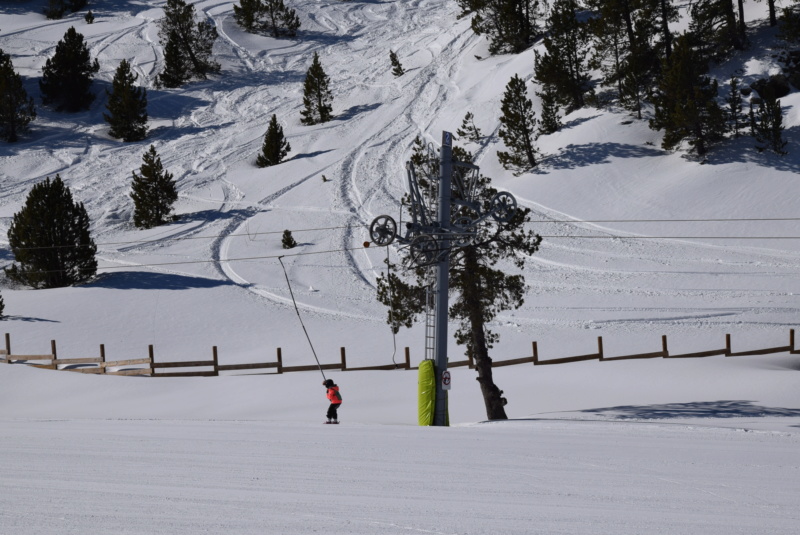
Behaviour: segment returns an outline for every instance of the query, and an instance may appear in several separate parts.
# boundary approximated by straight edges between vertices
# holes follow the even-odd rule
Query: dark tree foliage
[[[650,122],[650,128],[658,130],[665,129],[662,147],[668,150],[674,148],[685,138],[701,157],[707,152],[710,143],[721,139],[726,129],[725,114],[716,101],[718,90],[717,83],[704,75],[706,68],[691,48],[688,38],[684,35],[676,40],[673,53],[663,66],[663,75],[654,98],[655,116]]]
[[[390,62],[392,66],[392,74],[396,77],[402,76],[405,72],[403,67],[395,52],[390,49],[389,59],[390,57]]]
[[[301,24],[295,10],[286,6],[282,0],[241,0],[239,5],[233,6],[235,20],[242,28],[251,33],[260,32],[265,32],[276,38],[281,37],[295,37]]]
[[[84,18],[87,23],[92,25],[95,19],[95,18],[91,10],[89,10],[85,16]]]
[[[58,174],[54,180],[47,179],[33,186],[22,209],[13,216],[13,221],[8,232],[9,245],[17,263],[5,270],[8,278],[37,289],[69,286],[87,281],[95,275],[97,269],[96,248],[89,231],[90,221],[83,204],[74,202],[69,188],[65,185]]]
[[[744,41],[741,37],[735,14],[733,0],[699,0],[692,5],[690,12],[691,18],[689,33],[693,45],[702,62],[718,61],[730,55],[733,50],[742,50],[744,46]]]
[[[489,48],[491,54],[506,53],[518,53],[530,47],[540,34],[537,24],[538,18],[542,15],[539,0],[456,0],[462,10],[460,17],[472,15],[471,26],[476,35],[487,35],[490,41]]]
[[[153,144],[149,149],[143,156],[143,163],[140,169],[140,176],[134,171],[131,191],[130,195],[134,202],[134,225],[139,228],[148,229],[165,223],[170,220],[169,215],[178,196],[176,185],[172,174],[165,171]]]
[[[53,103],[59,111],[63,110],[71,112],[87,109],[96,97],[90,91],[94,76],[99,70],[97,59],[91,61],[88,49],[81,34],[77,33],[74,27],[70,27],[65,34],[63,39],[58,42],[54,56],[47,59],[43,71],[43,76],[39,83],[44,103],[49,104]]]
[[[218,36],[217,31],[212,23],[206,20],[195,22],[195,7],[182,0],[168,0],[164,9],[165,16],[160,22],[159,40],[165,48],[164,71],[158,76],[158,83],[166,87],[177,87],[193,78],[207,79],[207,75],[219,72],[221,66],[211,58],[213,45]]]
[[[28,96],[24,88],[21,77],[14,69],[9,55],[0,50],[0,139],[9,142],[17,141],[19,135],[26,132],[29,128],[28,124],[36,118],[36,113],[33,98]]]
[[[493,420],[507,419],[504,407],[507,401],[493,379],[492,362],[489,352],[500,337],[487,326],[502,312],[518,308],[523,304],[526,287],[522,274],[509,275],[498,266],[499,262],[510,263],[518,269],[524,268],[525,259],[538,251],[541,237],[523,227],[530,222],[530,209],[520,209],[510,222],[500,225],[485,224],[478,227],[475,241],[471,245],[451,250],[449,275],[451,291],[449,317],[458,324],[454,337],[458,344],[466,346],[466,354],[473,357],[488,419]],[[425,268],[416,268],[405,276],[399,275],[394,265],[388,276],[378,276],[378,300],[389,308],[387,321],[395,333],[402,327],[411,327],[417,317],[425,312],[428,280]],[[417,175],[427,184],[438,184],[438,165],[426,160],[425,151],[415,151]],[[495,192],[488,177],[481,176],[478,187],[486,191],[485,199],[490,199]],[[467,159],[471,157],[466,151],[454,149],[454,155]],[[452,218],[463,216],[461,212],[455,211]],[[430,195],[436,195],[436,188],[429,188]]]
[[[729,88],[729,94],[726,100],[728,106],[727,110],[729,129],[735,138],[739,138],[743,129],[747,124],[746,116],[743,112],[743,106],[742,97],[740,89],[740,81],[738,77],[734,76],[730,79]]]
[[[66,11],[68,10],[74,13],[80,10],[87,5],[88,0],[48,0],[48,4],[44,11],[44,13],[48,19],[61,19]]]
[[[303,109],[301,112],[301,123],[305,125],[311,125],[323,123],[332,120],[332,102],[333,98],[332,93],[329,87],[330,79],[324,71],[319,59],[319,55],[315,52],[313,57],[312,64],[307,72],[304,84]]]
[[[297,242],[293,237],[289,229],[283,231],[281,243],[283,249],[289,249],[293,248],[297,246]]]
[[[498,159],[505,169],[509,169],[520,172],[537,166],[536,155],[537,151],[534,145],[534,141],[537,129],[537,122],[532,102],[527,96],[526,83],[516,75],[508,82],[501,104],[501,111],[499,135],[510,152],[497,151]]]
[[[291,146],[285,138],[282,126],[278,123],[276,115],[273,114],[266,133],[265,134],[261,152],[258,156],[256,162],[258,167],[265,167],[280,164],[291,150]]]
[[[779,155],[787,155],[786,147],[787,142],[783,137],[784,126],[783,125],[781,104],[780,100],[766,98],[762,98],[759,103],[757,111],[754,112],[753,107],[750,108],[750,116],[751,132],[757,143],[756,148],[758,152],[762,152],[768,149]]]
[[[0,319],[3,319],[4,317],[4,312],[5,306],[4,301],[1,295],[0,296]]]
[[[795,0],[794,6],[784,8],[780,20],[780,28],[778,33],[778,37],[790,43],[796,43],[800,41],[800,1]]]
[[[461,125],[456,132],[459,137],[471,142],[479,142],[483,137],[479,128],[474,124],[474,116],[472,112],[467,112],[463,120]]]
[[[112,90],[107,92],[108,100],[106,107],[110,114],[103,114],[104,119],[110,124],[110,135],[115,138],[120,138],[126,142],[139,141],[145,139],[148,130],[147,97],[146,89],[135,85],[138,75],[132,73],[129,62],[123,59],[117,69],[112,82]]]
[[[577,17],[578,4],[576,0],[556,0],[552,7],[547,22],[548,32],[544,39],[545,54],[535,53],[535,65],[534,69],[536,81],[542,84],[550,84],[554,89],[558,103],[566,108],[567,112],[583,107],[585,103],[585,94],[589,88],[588,84],[589,78],[587,63],[589,36],[585,23],[580,22]]]
[[[558,112],[558,105],[554,89],[548,84],[544,84],[541,91],[536,93],[540,98],[542,109],[540,119],[538,123],[537,136],[551,134],[557,132],[562,126]]]

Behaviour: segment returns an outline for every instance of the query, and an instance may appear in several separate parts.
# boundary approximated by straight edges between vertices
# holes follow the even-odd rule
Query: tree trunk
[[[745,0],[738,0],[738,11],[739,15],[738,26],[739,38],[741,42],[743,47],[747,41],[746,32],[746,26],[744,18],[744,9],[743,5]]]
[[[466,276],[464,284],[463,297],[469,304],[470,315],[469,319],[472,333],[472,341],[471,348],[478,376],[477,381],[479,382],[484,400],[488,420],[504,420],[508,419],[504,409],[507,400],[502,396],[503,392],[493,383],[492,360],[488,354],[488,349],[486,340],[480,296],[479,281],[476,276]],[[468,247],[465,251],[465,274],[477,274],[479,268],[475,251]]]
[[[672,49],[671,42],[672,41],[671,36],[669,29],[668,22],[668,5],[669,0],[661,0],[662,29],[664,42],[665,46],[665,54],[667,61],[670,57]]]
[[[768,0],[769,16],[770,26],[776,26],[777,24],[776,11],[775,4],[775,0]]]

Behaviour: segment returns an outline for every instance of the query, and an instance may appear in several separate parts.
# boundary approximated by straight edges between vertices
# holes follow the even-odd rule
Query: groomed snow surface
[[[512,74],[531,79],[534,52],[489,58],[485,39],[474,36],[453,1],[292,2],[303,24],[297,40],[280,40],[244,33],[233,23],[231,2],[197,1],[197,12],[214,20],[221,36],[214,49],[223,74],[174,90],[154,88],[163,60],[157,29],[163,1],[103,2],[91,6],[96,22],[88,26],[80,13],[49,22],[33,0],[3,4],[0,43],[38,103],[40,70],[70,25],[84,35],[101,68],[93,87],[98,97],[87,112],[64,114],[39,106],[32,132],[17,143],[0,145],[0,237],[36,182],[59,173],[91,215],[101,270],[97,280],[81,287],[36,291],[4,283],[3,292],[13,353],[43,354],[56,339],[61,358],[95,356],[104,343],[108,360],[143,358],[152,343],[158,361],[207,359],[218,345],[221,364],[273,361],[280,346],[285,366],[314,364],[276,256],[309,253],[283,259],[312,342],[323,364],[337,362],[344,346],[349,367],[402,363],[406,345],[415,365],[424,354],[421,324],[392,338],[374,291],[387,251],[363,246],[371,219],[385,213],[398,218],[412,140],[418,135],[435,144],[471,110],[487,140],[469,145],[484,173],[533,211],[534,229],[545,237],[540,252],[527,260],[527,302],[490,325],[502,338],[491,354],[497,360],[529,356],[535,339],[541,360],[592,353],[602,335],[606,356],[659,351],[665,334],[672,354],[721,349],[730,333],[734,352],[787,345],[800,311],[800,227],[796,184],[800,166],[798,92],[782,99],[789,156],[756,153],[747,137],[714,148],[706,161],[659,149],[661,135],[617,108],[583,109],[563,118],[564,129],[537,141],[545,157],[537,171],[516,177],[497,165],[499,101]],[[163,379],[87,375],[0,364],[0,534],[482,534],[795,534],[800,521],[796,497],[800,495],[800,355],[588,362],[537,367],[528,364],[495,369],[495,380],[508,398],[509,422],[487,422],[474,371],[455,367],[450,398],[451,429],[416,427],[416,376],[414,371],[325,372],[343,388],[342,426],[323,425],[326,402],[319,372]],[[179,182],[178,222],[145,232],[131,225],[130,179],[151,143]],[[111,139],[102,115],[110,82],[120,59],[129,59],[148,92],[151,135],[139,144]],[[745,3],[753,47],[712,72],[724,83],[737,68],[745,84],[779,71],[764,3]],[[335,120],[322,126],[301,126],[302,82],[315,50],[332,82]],[[289,162],[261,170],[253,165],[269,119],[274,112],[293,146]],[[408,73],[397,79],[390,74],[389,49],[395,51]],[[291,229],[300,247],[281,250],[282,230]],[[451,360],[462,360],[463,349],[451,344]]]

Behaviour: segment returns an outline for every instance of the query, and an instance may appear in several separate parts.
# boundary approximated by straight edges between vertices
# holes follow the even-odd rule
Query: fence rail
[[[340,362],[316,365],[283,366],[282,349],[277,347],[276,361],[269,362],[234,364],[220,364],[217,345],[212,347],[212,356],[211,360],[171,361],[156,362],[153,345],[148,345],[148,358],[110,361],[106,359],[105,346],[101,344],[99,357],[59,358],[55,339],[51,341],[51,352],[47,354],[12,354],[10,334],[5,333],[5,349],[0,349],[0,362],[26,364],[33,367],[55,370],[62,370],[80,373],[131,376],[143,375],[153,377],[199,377],[218,376],[221,372],[275,369],[271,374],[323,370],[360,371],[387,370],[412,370],[417,368],[411,366],[410,348],[406,347],[404,363],[361,367],[347,367],[346,348],[340,347]],[[492,367],[499,367],[531,363],[535,366],[563,364],[594,360],[602,362],[625,360],[663,358],[670,359],[701,358],[716,356],[734,357],[767,355],[779,353],[800,354],[800,349],[795,349],[795,330],[790,328],[788,345],[734,352],[730,334],[726,334],[725,348],[680,354],[669,354],[667,335],[661,336],[661,351],[605,357],[602,336],[597,336],[597,353],[540,360],[538,342],[532,342],[532,356],[503,360],[493,360]],[[449,362],[448,367],[476,367],[471,356],[466,360]],[[184,370],[166,372],[160,370]],[[187,367],[196,370],[186,371]]]

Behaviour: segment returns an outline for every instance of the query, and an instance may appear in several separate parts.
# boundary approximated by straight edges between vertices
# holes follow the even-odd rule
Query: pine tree
[[[160,21],[159,38],[165,49],[165,67],[157,82],[166,87],[176,87],[194,77],[206,79],[208,74],[219,72],[221,66],[212,59],[212,50],[214,42],[218,36],[217,30],[211,22],[205,21],[196,22],[194,5],[187,5],[185,0],[168,0],[164,10],[165,17]]]
[[[48,0],[47,6],[43,12],[47,19],[58,20],[62,18],[66,10],[63,0]]]
[[[281,242],[284,249],[290,249],[296,247],[297,243],[293,237],[290,230],[286,229],[283,233]]]
[[[134,86],[138,75],[132,73],[129,62],[123,59],[117,69],[112,84],[112,91],[106,90],[108,100],[106,107],[110,114],[103,114],[104,119],[111,125],[110,135],[115,138],[120,138],[126,142],[139,141],[145,139],[148,130],[147,97],[146,88]]]
[[[73,112],[88,108],[96,96],[89,91],[95,73],[99,72],[99,65],[96,58],[92,63],[89,55],[89,51],[81,34],[77,33],[74,27],[70,27],[65,34],[63,39],[58,42],[54,56],[46,60],[42,78],[39,83],[43,99],[45,104],[55,103],[58,111],[64,110]]]
[[[240,0],[239,5],[233,5],[234,19],[239,26],[246,31],[252,33],[257,31],[260,27],[260,19],[262,8],[262,4],[261,0]]]
[[[305,125],[313,125],[327,122],[332,119],[332,102],[333,98],[329,86],[330,80],[324,71],[319,59],[319,55],[315,52],[313,57],[312,64],[307,72],[304,84],[304,93],[303,100],[304,108],[301,112],[301,123]]]
[[[456,132],[458,136],[472,142],[478,142],[483,138],[480,129],[474,124],[474,116],[472,112],[467,112],[463,120],[461,125]]]
[[[300,21],[294,9],[287,7],[282,0],[241,0],[239,5],[233,5],[235,21],[246,31],[253,33],[258,32],[266,32],[276,38],[283,37],[295,37],[300,26]]]
[[[707,62],[721,59],[727,57],[734,50],[741,50],[745,47],[736,19],[733,0],[699,0],[692,5],[690,10],[691,20],[689,27],[689,32],[694,46],[702,61]]]
[[[390,50],[389,56],[392,67],[392,74],[396,77],[402,76],[405,72],[405,71],[395,52]]]
[[[92,24],[93,23],[95,18],[91,10],[89,10],[85,16],[84,18],[85,20],[88,24]]]
[[[525,82],[515,74],[507,85],[501,104],[500,130],[499,135],[510,152],[497,151],[498,159],[504,168],[519,171],[537,166],[536,155],[537,151],[533,143],[537,126],[537,123],[533,109],[532,101],[528,98]]]
[[[282,126],[278,123],[276,115],[273,114],[266,133],[265,134],[261,152],[258,156],[256,163],[260,168],[280,164],[291,150],[291,146],[285,138]]]
[[[4,315],[4,311],[5,307],[4,301],[1,295],[0,296],[0,319],[3,319]]]
[[[506,53],[519,53],[530,47],[539,35],[540,31],[537,24],[542,12],[542,8],[539,0],[456,0],[463,11],[459,18],[472,14],[471,27],[477,35],[487,35],[489,40],[489,50],[491,54]]]
[[[743,106],[741,92],[739,88],[739,78],[732,76],[729,86],[730,86],[729,95],[726,101],[728,105],[728,120],[730,132],[733,134],[734,138],[738,138],[741,134],[742,129],[747,123],[745,114],[743,112]]]
[[[676,40],[672,56],[664,64],[662,77],[657,92],[654,96],[655,116],[650,121],[650,128],[657,130],[665,129],[662,148],[669,150],[675,147],[684,139],[688,139],[689,144],[694,147],[698,155],[702,156],[706,154],[709,144],[722,138],[726,128],[725,121],[725,113],[715,100],[718,92],[717,82],[704,75],[705,65],[697,57],[691,47],[687,36],[683,35]]]
[[[578,5],[576,0],[556,0],[552,7],[548,21],[549,32],[544,39],[545,54],[535,51],[535,80],[541,84],[549,83],[553,86],[558,103],[566,108],[568,113],[585,105],[585,94],[588,89],[589,77],[587,63],[589,36],[584,23],[579,21],[577,15]]]
[[[751,132],[757,143],[756,148],[759,152],[769,149],[779,155],[786,155],[787,151],[785,149],[787,142],[783,137],[784,126],[782,120],[782,112],[780,100],[766,98],[762,98],[759,103],[758,111],[754,113],[752,105],[750,109],[750,116]]]
[[[47,179],[33,186],[22,209],[13,216],[13,221],[8,231],[9,245],[17,263],[4,270],[10,279],[39,289],[61,287],[77,284],[91,279],[97,271],[96,247],[89,233],[90,220],[83,204],[74,202],[69,188],[65,185],[58,174],[54,180]]]
[[[134,202],[134,225],[139,228],[148,229],[168,222],[172,207],[178,197],[176,185],[172,174],[165,171],[160,158],[152,144],[148,151],[143,156],[143,163],[140,169],[140,176],[134,170],[133,174],[132,189],[130,195]]]
[[[541,117],[538,123],[537,136],[552,134],[560,130],[562,125],[558,111],[557,99],[554,88],[548,84],[544,84],[541,92],[536,93],[540,98],[542,108]]]
[[[502,312],[518,308],[523,304],[526,287],[523,274],[508,274],[497,267],[500,262],[511,262],[518,270],[524,267],[525,260],[538,251],[542,239],[524,227],[530,222],[530,209],[519,209],[508,222],[498,226],[483,224],[476,227],[476,237],[468,246],[451,249],[449,276],[451,295],[449,317],[458,324],[454,336],[457,343],[466,347],[466,354],[474,359],[488,420],[508,419],[504,407],[508,401],[494,381],[490,351],[499,340],[499,335],[490,329],[491,322]],[[412,327],[416,318],[426,310],[426,289],[429,285],[425,268],[416,268],[407,281],[401,274],[401,270],[391,269],[388,276],[378,276],[378,300],[389,308],[387,322],[395,333],[402,327]],[[438,183],[438,169],[426,165],[415,169],[417,177],[429,183]],[[495,192],[488,177],[480,176],[477,186],[488,200]],[[432,188],[427,198],[435,203],[436,190]],[[458,156],[464,160],[470,161],[469,156]]]
[[[28,95],[24,88],[20,75],[14,70],[10,56],[0,50],[0,139],[9,142],[17,141],[19,135],[27,131],[29,123],[36,118],[34,99]]]

